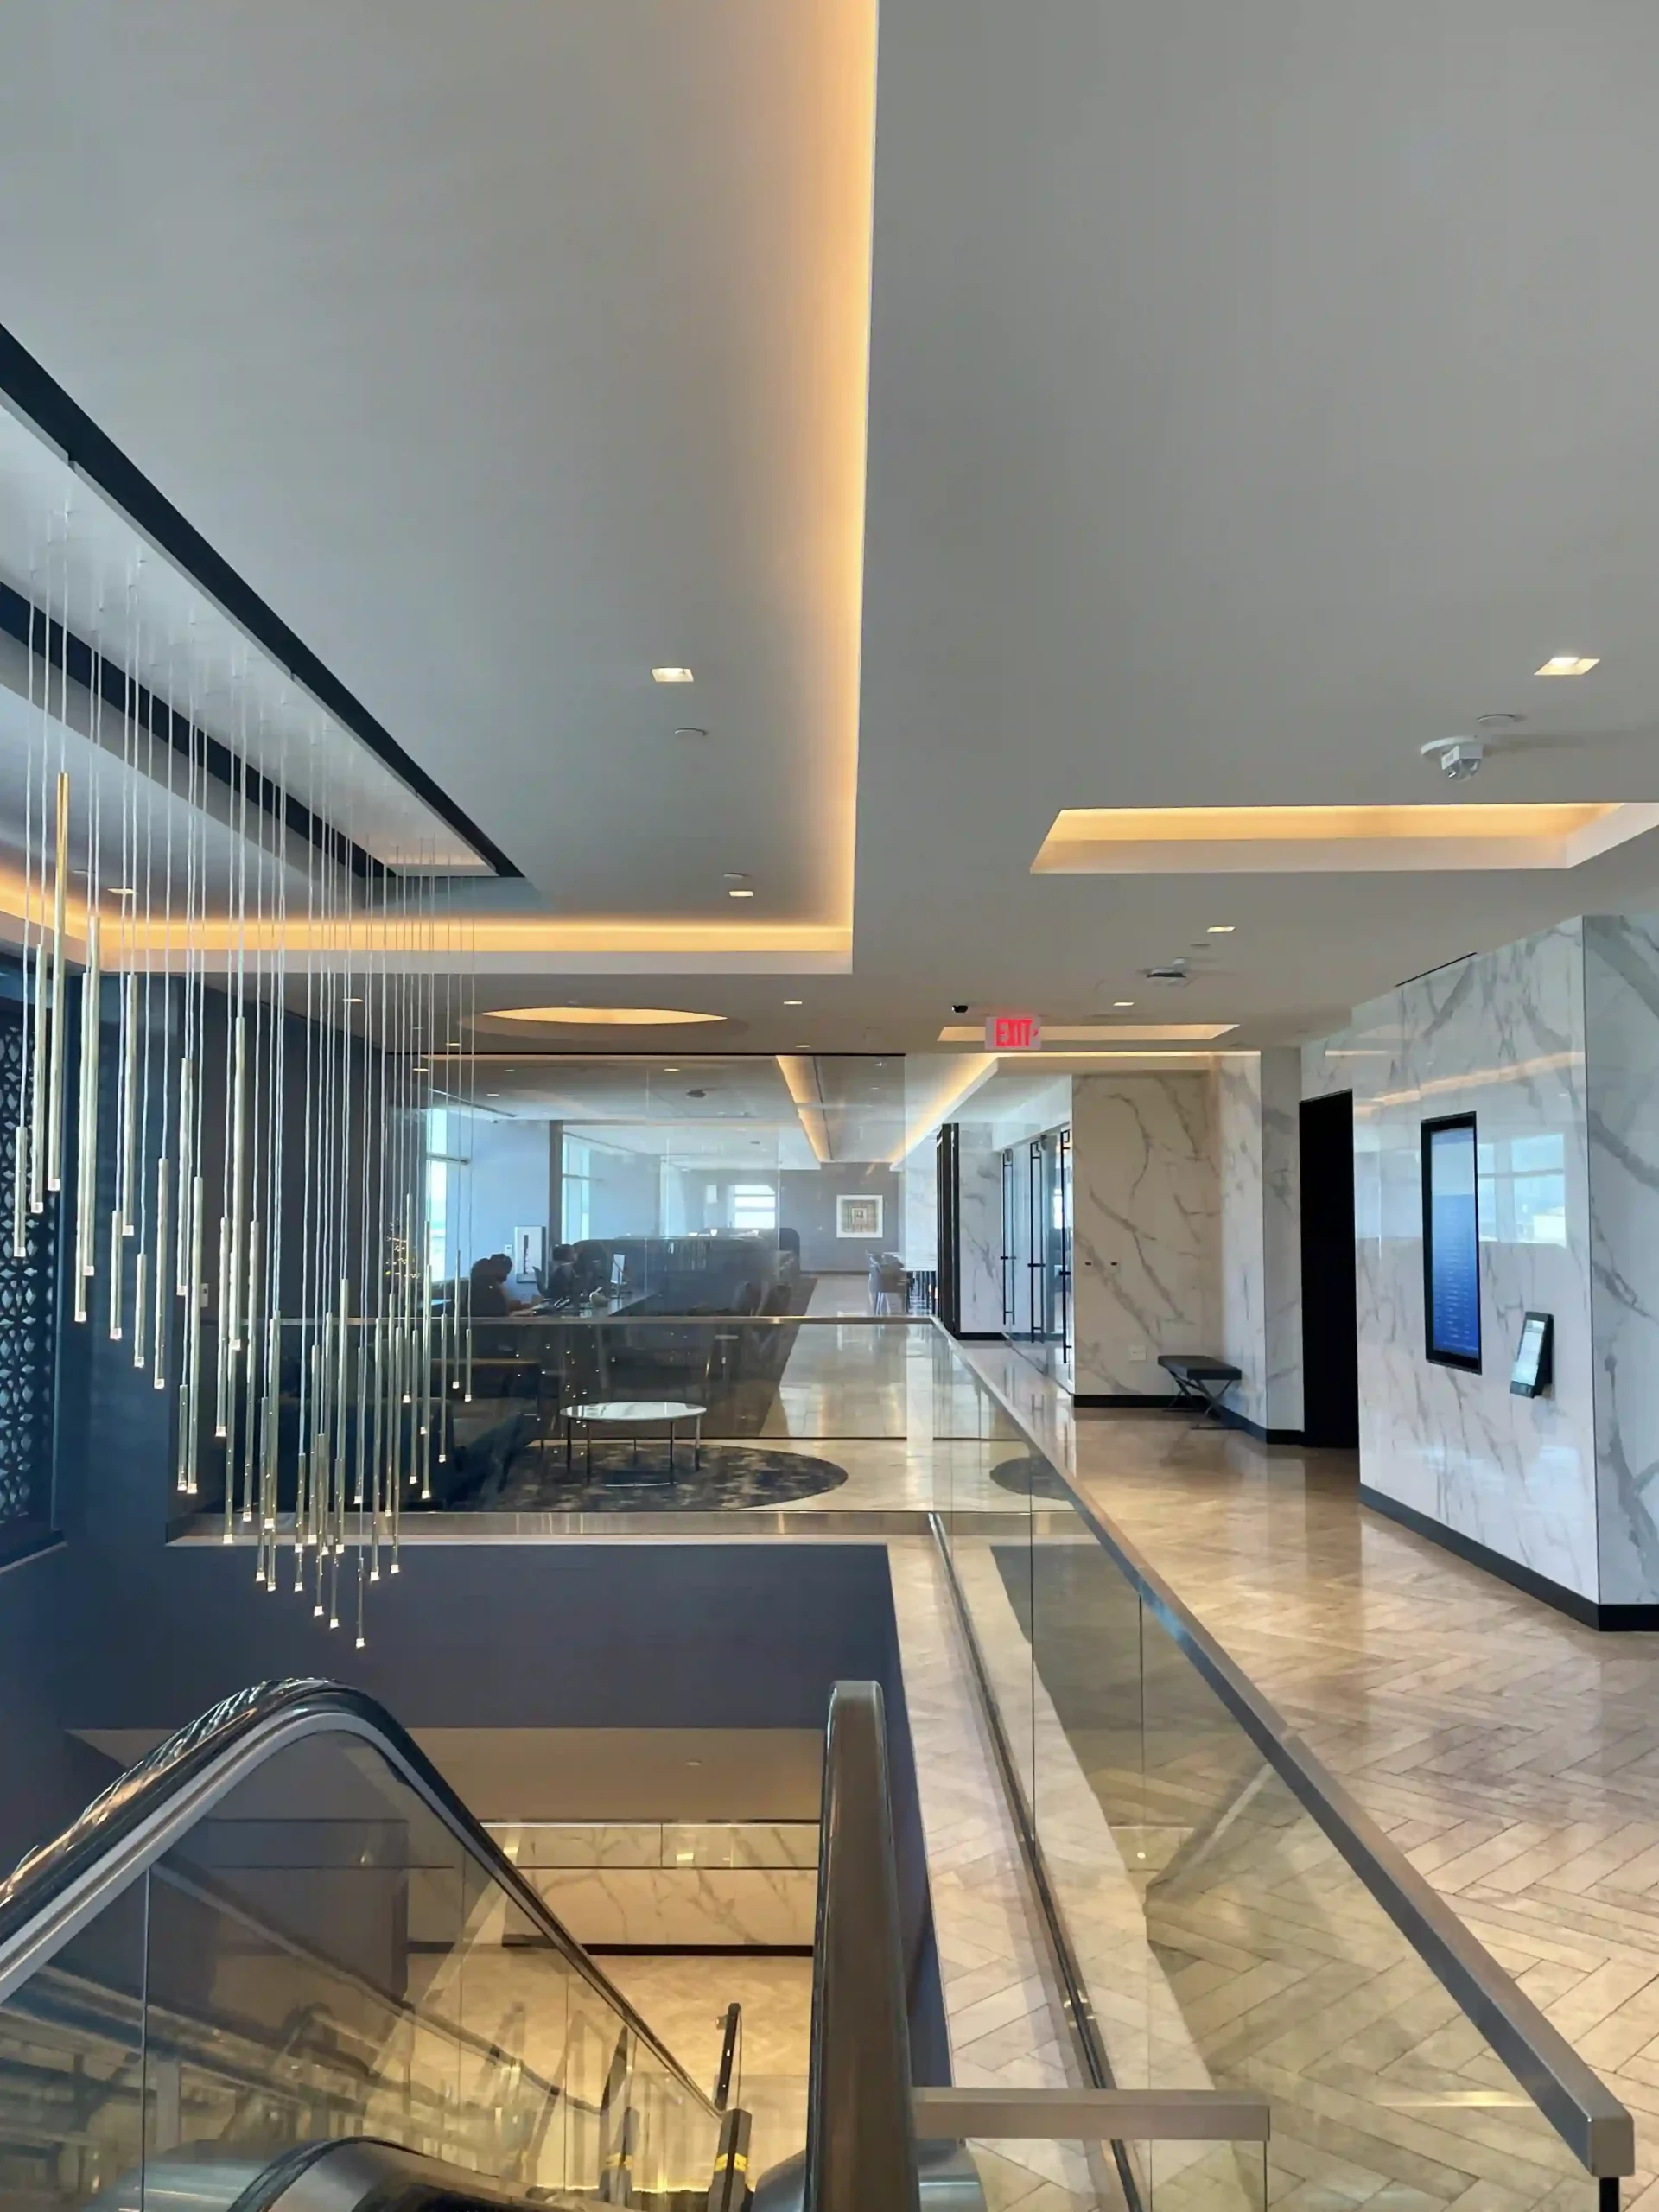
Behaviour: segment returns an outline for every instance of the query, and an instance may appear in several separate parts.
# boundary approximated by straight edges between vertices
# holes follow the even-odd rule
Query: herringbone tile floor
[[[1352,1459],[1261,1446],[1235,1433],[1193,1432],[1161,1416],[1084,1414],[1075,1421],[1075,1474],[1499,1960],[1637,2115],[1640,2176],[1624,2202],[1659,2211],[1659,1637],[1592,1631],[1359,1506]]]

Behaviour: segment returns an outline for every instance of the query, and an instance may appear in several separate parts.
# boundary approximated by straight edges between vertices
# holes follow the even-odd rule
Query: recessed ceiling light
[[[1117,1008],[1128,1008],[1134,1007],[1135,1001],[1123,1000],[1113,1001],[1114,1007]]]
[[[130,899],[137,897],[136,889],[132,887],[122,885],[112,887],[109,895],[119,899]]]
[[[728,887],[727,895],[734,899],[753,899],[756,894],[752,887]]]
[[[1233,934],[1236,925],[1211,925],[1207,927],[1206,934]]]
[[[360,995],[348,995],[343,1002],[347,1005],[361,1005],[364,1001]]]
[[[1599,657],[1587,657],[1572,653],[1552,655],[1535,673],[1541,677],[1560,677],[1580,676],[1589,672],[1599,664]]]
[[[488,1090],[484,1094],[486,1098],[498,1098],[500,1095],[499,1090]]]
[[[799,999],[786,999],[783,1003],[785,1007],[800,1007],[804,1002]]]
[[[665,1066],[663,1071],[666,1075],[681,1071],[679,1066]]]
[[[693,726],[683,726],[674,728],[673,735],[677,739],[698,739],[706,738],[709,734],[707,728]]]
[[[652,666],[651,672],[653,681],[658,683],[691,683],[694,680],[693,671],[690,667],[673,665]]]

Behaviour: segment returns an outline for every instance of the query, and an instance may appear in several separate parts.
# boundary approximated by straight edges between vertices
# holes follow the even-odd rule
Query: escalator
[[[744,2212],[756,2190],[764,2212],[913,2212],[919,2201],[880,1695],[874,1684],[838,1686],[828,1728],[806,2137],[799,2157],[765,2178],[750,2174],[733,2008],[718,2080],[696,2081],[577,1943],[404,1732],[373,1700],[321,1681],[256,1688],[224,1702],[127,1771],[61,1837],[28,1857],[0,1889],[0,2208],[9,2212],[423,2212],[464,2207],[639,2207],[639,2212]],[[929,2166],[940,2194],[962,2202],[960,2164]]]

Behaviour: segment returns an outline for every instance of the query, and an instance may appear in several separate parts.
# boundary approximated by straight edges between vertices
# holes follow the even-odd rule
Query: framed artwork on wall
[[[880,1238],[883,1229],[883,1201],[880,1196],[854,1195],[838,1195],[836,1198],[836,1235],[838,1238],[865,1241]]]

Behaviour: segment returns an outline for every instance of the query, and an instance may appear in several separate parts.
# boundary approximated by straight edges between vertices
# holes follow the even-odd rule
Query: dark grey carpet
[[[1026,1454],[1006,1460],[991,1470],[991,1480],[999,1486],[1015,1495],[1070,1501],[1070,1492],[1048,1463],[1033,1454]]]
[[[778,1506],[833,1490],[847,1482],[846,1470],[828,1460],[723,1442],[703,1445],[701,1468],[693,1468],[690,1440],[677,1443],[671,1478],[664,1439],[642,1438],[636,1459],[632,1444],[622,1440],[594,1441],[590,1472],[580,1442],[567,1473],[563,1441],[516,1452],[505,1472],[485,1480],[476,1490],[433,1502],[448,1511],[707,1511],[755,1510]]]

